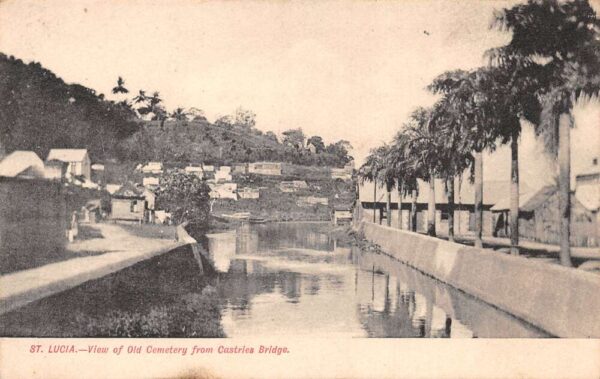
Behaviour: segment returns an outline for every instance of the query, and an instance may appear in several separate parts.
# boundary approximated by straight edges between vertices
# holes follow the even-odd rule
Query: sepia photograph
[[[319,1],[3,0],[0,7],[0,377],[64,378],[379,377],[505,377],[582,378],[600,375],[600,2],[589,0],[327,0]]]

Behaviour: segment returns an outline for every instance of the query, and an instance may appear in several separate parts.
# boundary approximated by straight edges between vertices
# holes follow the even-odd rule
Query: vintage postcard
[[[0,0],[0,378],[513,378],[600,378],[600,2],[589,0],[200,1]]]

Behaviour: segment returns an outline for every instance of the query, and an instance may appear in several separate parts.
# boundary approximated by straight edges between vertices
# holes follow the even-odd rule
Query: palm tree
[[[418,188],[417,176],[410,163],[409,157],[407,153],[408,135],[401,131],[396,134],[387,156],[387,163],[391,169],[396,178],[396,183],[398,194],[398,212],[399,228],[402,229],[402,197],[412,193],[413,206],[411,208],[411,215],[409,218],[409,229],[414,231],[414,215],[416,212],[416,203]]]
[[[450,241],[454,241],[454,210],[455,178],[462,176],[465,170],[473,165],[474,158],[470,149],[464,142],[464,137],[460,128],[460,115],[456,113],[457,109],[445,98],[443,98],[435,104],[432,116],[432,122],[436,123],[438,153],[439,155],[438,172],[444,181],[445,189],[448,200],[448,237]]]
[[[499,135],[499,131],[489,114],[495,114],[489,110],[492,103],[488,99],[486,89],[490,84],[489,76],[485,68],[481,68],[470,72],[459,70],[447,72],[437,77],[429,87],[432,92],[443,94],[445,106],[452,116],[452,134],[457,137],[457,143],[461,153],[472,152],[474,158],[471,162],[471,172],[475,187],[475,202],[474,207],[476,235],[475,243],[476,247],[482,247],[483,221],[483,165],[482,154],[485,149],[494,150]]]
[[[404,130],[407,138],[406,149],[406,154],[410,157],[409,161],[412,166],[412,170],[418,173],[421,178],[429,182],[428,210],[427,227],[427,235],[436,236],[435,219],[436,213],[435,190],[435,180],[440,158],[438,151],[439,146],[436,126],[432,119],[432,110],[420,107],[413,111],[410,117],[410,121],[406,126]]]
[[[139,104],[139,103],[143,103],[147,101],[147,96],[144,90],[139,90],[139,91],[138,95],[133,98],[134,103]]]
[[[361,183],[370,182],[374,184],[373,205],[373,223],[376,223],[377,199],[377,186],[379,182],[380,174],[383,168],[383,160],[385,147],[381,146],[371,150],[365,161],[358,171],[359,179]]]
[[[127,88],[124,87],[125,82],[121,76],[119,76],[117,82],[117,84],[114,88],[113,86],[112,93],[115,94],[126,94],[129,92]]]
[[[527,2],[496,12],[493,26],[513,33],[511,40],[507,45],[490,51],[489,55],[500,62],[518,60],[532,64],[543,62],[528,76],[537,82],[542,108],[540,121],[536,128],[536,133],[543,136],[548,151],[557,155],[559,167],[559,207],[561,240],[560,259],[562,265],[572,266],[570,252],[570,130],[573,126],[572,108],[577,99],[586,95],[597,95],[600,91],[600,43],[598,39],[599,21],[594,10],[586,0],[561,1],[557,0],[528,0]]]
[[[186,120],[189,113],[185,111],[185,109],[181,107],[177,107],[172,113],[171,111],[170,117],[176,120],[181,121]]]

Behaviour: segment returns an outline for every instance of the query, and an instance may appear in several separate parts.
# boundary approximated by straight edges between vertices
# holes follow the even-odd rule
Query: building
[[[222,166],[215,172],[214,177],[215,182],[230,182],[232,179],[231,171],[231,167],[229,166]]]
[[[266,175],[277,176],[281,176],[282,164],[278,162],[257,162],[253,163],[248,163],[248,172],[252,174]]]
[[[45,170],[44,163],[35,152],[16,150],[5,157],[0,162],[0,177],[7,177],[29,179],[38,179],[45,178]]]
[[[87,149],[51,149],[46,159],[47,163],[49,161],[56,160],[68,163],[67,171],[69,175],[74,177],[79,176],[83,176],[87,181],[91,181],[91,161],[87,151]]]
[[[558,189],[554,186],[546,186],[536,191],[532,191],[520,196],[519,219],[519,236],[525,239],[550,244],[560,244],[560,219],[558,203]],[[571,198],[571,223],[570,230],[572,246],[598,246],[598,213],[599,201],[589,203],[581,192],[578,196],[577,191]],[[510,215],[510,198],[508,197],[491,208],[494,215],[494,235],[502,237],[510,237],[509,219]]]
[[[141,167],[141,172],[145,174],[162,174],[163,170],[163,166],[161,162],[148,162],[147,164]]]
[[[245,187],[238,190],[238,194],[241,199],[259,199],[260,195],[260,193],[259,189],[252,188],[248,187]]]
[[[205,173],[210,172],[214,172],[215,170],[215,169],[214,165],[207,165],[203,164],[203,170]]]
[[[139,188],[129,182],[121,187],[118,191],[111,195],[111,218],[114,220],[141,222],[145,221],[147,205],[145,191],[143,188]]]
[[[456,177],[455,184],[454,213],[454,231],[457,235],[474,233],[475,227],[474,201],[475,195],[474,186],[466,177],[461,181]],[[494,226],[491,208],[509,193],[510,187],[510,181],[483,181],[483,235],[492,235]],[[436,233],[443,235],[448,233],[448,201],[444,182],[440,179],[436,179],[435,184],[436,216]],[[417,231],[422,232],[427,230],[429,183],[418,179],[418,193],[416,204],[417,208],[416,219]],[[361,212],[363,218],[372,221],[374,204],[373,199],[374,194],[373,183],[367,182],[359,186],[359,199],[365,211]],[[377,222],[384,222],[380,220],[387,218],[386,209],[387,196],[385,188],[378,186],[375,204]],[[402,228],[408,230],[409,226],[412,198],[409,194],[402,197]],[[391,193],[391,226],[398,226],[398,191],[394,189]],[[522,190],[527,192],[528,188],[525,183],[521,183]]]
[[[68,163],[62,161],[56,160],[52,160],[45,162],[44,169],[44,174],[45,178],[49,180],[64,181],[66,180],[68,167]]]
[[[209,183],[210,189],[211,189],[210,194],[210,198],[217,199],[226,199],[237,200],[237,183],[223,183],[219,184],[213,183]]]

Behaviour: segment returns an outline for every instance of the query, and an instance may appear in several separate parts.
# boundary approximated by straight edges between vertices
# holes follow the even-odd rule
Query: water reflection
[[[234,233],[225,233],[209,236],[209,256],[219,273],[217,290],[223,302],[222,319],[224,331],[228,336],[285,334],[290,335],[333,335],[353,337],[422,337],[455,338],[490,337],[540,337],[546,335],[530,325],[420,273],[385,255],[362,251],[358,248],[339,243],[326,232],[326,226],[318,224],[273,224],[241,228]]]

